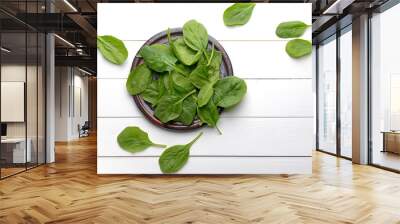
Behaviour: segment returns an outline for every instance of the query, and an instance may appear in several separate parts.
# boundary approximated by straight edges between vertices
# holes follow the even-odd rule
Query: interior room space
[[[55,141],[59,143],[71,141],[86,137],[90,135],[96,135],[96,125],[95,104],[91,103],[96,100],[96,78],[89,72],[78,67],[65,67],[57,66],[55,69],[56,78],[55,83],[56,83],[55,102],[56,107],[55,110]]]

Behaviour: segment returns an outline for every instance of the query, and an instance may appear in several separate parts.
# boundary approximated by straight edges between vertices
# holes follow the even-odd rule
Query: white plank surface
[[[185,167],[176,174],[310,174],[312,169],[312,161],[311,157],[191,157]],[[161,174],[158,164],[158,157],[99,157],[97,160],[97,170],[98,174]]]
[[[185,174],[250,174],[311,173],[311,151],[313,147],[313,123],[312,64],[310,56],[299,60],[292,59],[285,52],[285,45],[288,41],[277,38],[275,34],[276,27],[281,21],[300,20],[311,25],[311,4],[275,4],[257,3],[250,21],[244,26],[231,28],[223,26],[222,13],[230,4],[223,3],[157,4],[150,3],[138,4],[116,4],[100,3],[98,7],[98,35],[110,34],[124,40],[129,52],[128,60],[121,66],[111,65],[98,54],[98,174],[159,174],[158,157],[163,151],[159,148],[150,148],[143,152],[132,154],[120,149],[116,140],[117,135],[127,126],[138,126],[145,130],[155,142],[171,145],[185,143],[191,140],[201,130],[205,134],[192,148],[190,162],[178,173]],[[174,132],[156,127],[144,118],[125,89],[125,81],[130,70],[133,57],[146,39],[169,27],[181,27],[186,20],[196,19],[206,26],[210,35],[217,39],[223,46],[229,55],[236,76],[246,79],[248,92],[243,102],[232,110],[224,111],[218,125],[223,130],[223,135],[219,135],[215,129],[207,128],[186,132]],[[311,40],[311,28],[302,38]]]
[[[219,40],[281,40],[275,34],[275,30],[278,24],[285,21],[299,20],[311,25],[311,3],[305,4],[274,4],[258,3],[254,9],[252,17],[248,23],[244,26],[236,27],[226,27],[223,23],[223,12],[232,3],[213,3],[209,4],[199,3],[175,3],[161,4],[157,3],[129,4],[115,4],[101,3],[97,5],[98,15],[98,35],[104,35],[111,34],[123,40],[146,40],[157,33],[168,28],[182,27],[185,22],[191,19],[195,19],[203,24],[207,29],[210,35]],[[308,29],[303,38],[307,39],[311,39],[311,29]]]
[[[247,86],[247,94],[240,104],[228,110],[226,110],[220,115],[223,117],[312,117],[314,112],[313,109],[312,79],[300,80],[289,79],[287,80],[275,79],[277,80],[246,80]],[[102,90],[98,92],[98,117],[141,117],[143,116],[135,104],[132,96],[127,93],[125,86],[126,79],[98,79],[98,88]]]
[[[170,146],[178,144],[184,144],[188,142],[197,135],[200,131],[204,132],[203,136],[196,142],[191,151],[192,155],[207,156],[311,156],[313,125],[312,118],[243,118],[239,119],[235,118],[221,118],[218,124],[223,133],[221,136],[215,129],[205,127],[197,130],[186,132],[175,132],[159,128],[152,124],[144,118],[100,118],[98,121],[98,156],[158,156],[164,151],[160,148],[152,147],[142,152],[133,154],[125,151],[119,147],[116,139],[119,133],[127,126],[137,126],[146,131],[154,142],[161,144],[166,144]]]
[[[221,43],[230,58],[233,68],[235,76],[243,78],[311,78],[312,74],[311,55],[297,60],[291,58],[286,54],[285,49],[286,41],[221,41]],[[144,41],[124,41],[129,52],[129,56],[126,62],[121,66],[115,65],[106,61],[99,52],[97,56],[98,62],[98,78],[127,78],[130,71],[134,56],[136,55],[140,48],[144,43]]]

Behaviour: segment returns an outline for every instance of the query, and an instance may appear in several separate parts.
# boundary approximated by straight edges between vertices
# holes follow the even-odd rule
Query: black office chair
[[[78,126],[79,134],[79,138],[84,137],[85,137],[89,136],[89,132],[90,126],[89,121],[85,121],[84,125],[81,126],[81,128],[79,124]]]

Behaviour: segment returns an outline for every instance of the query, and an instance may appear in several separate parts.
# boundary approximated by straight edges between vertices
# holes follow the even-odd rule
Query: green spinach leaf
[[[173,84],[173,88],[180,93],[186,93],[191,91],[195,88],[193,84],[191,82],[189,78],[182,75],[178,73],[173,71],[170,75],[172,79]]]
[[[152,81],[152,76],[151,72],[147,67],[145,64],[141,64],[132,71],[130,73],[126,83],[126,87],[128,91],[131,95],[136,95],[144,91]]]
[[[160,77],[159,79],[155,80],[152,80],[151,84],[141,93],[141,95],[145,101],[146,101],[152,104],[152,105],[154,108],[157,104],[160,98],[164,95],[165,89],[163,81]]]
[[[191,95],[183,101],[182,114],[181,112],[180,116],[175,120],[182,123],[185,125],[189,125],[192,124],[194,119],[197,112],[197,108],[196,97],[193,95]]]
[[[181,61],[184,65],[188,65],[189,66],[195,64],[200,58],[202,54],[202,51],[197,51],[193,50],[186,45],[183,38],[180,37],[173,41],[172,42],[172,48],[175,54],[179,61]]]
[[[174,69],[177,59],[168,45],[162,44],[156,44],[152,45],[147,45],[143,47],[140,51],[140,54],[143,58],[147,66],[157,72],[162,72],[171,71]]]
[[[286,22],[280,23],[276,29],[276,35],[281,38],[296,38],[302,36],[308,27],[310,27],[310,26],[300,21],[290,21]]]
[[[301,39],[293,39],[288,42],[286,46],[286,51],[289,56],[293,58],[300,58],[304,56],[310,55],[312,52],[312,43],[309,41]]]
[[[212,99],[204,106],[202,107],[197,107],[197,113],[201,121],[211,127],[216,127],[216,128],[221,135],[222,133],[218,127],[217,128],[217,123],[219,119],[219,112],[217,107],[214,103]]]
[[[193,50],[197,52],[200,51],[202,52],[207,48],[208,44],[208,34],[206,28],[200,23],[195,20],[191,20],[187,22],[186,22],[183,27],[183,35],[184,41],[187,46]]]
[[[200,90],[198,96],[198,106],[201,107],[207,104],[213,95],[214,91],[213,88],[213,84],[205,84]]]
[[[174,173],[180,170],[187,162],[189,158],[190,150],[193,144],[200,138],[203,133],[202,132],[197,135],[197,137],[187,144],[185,145],[177,145],[167,148],[161,155],[159,159],[159,166],[162,172],[165,173]]]
[[[246,93],[247,89],[247,87],[245,81],[239,78],[234,76],[230,76],[220,80],[215,84],[214,89],[214,93],[213,100],[217,106],[226,108],[231,107],[239,103],[242,99]]]
[[[243,25],[247,23],[251,17],[254,8],[256,4],[254,3],[235,3],[224,11],[223,17],[224,23],[227,26],[232,26]]]
[[[132,126],[133,127],[128,127],[123,130],[117,137],[117,141],[120,147],[125,150],[133,153],[142,151],[151,146],[153,146],[165,148],[166,146],[167,145],[157,144],[152,142],[149,138],[147,133],[142,130],[138,127]]]
[[[200,89],[205,85],[209,84],[213,84],[219,80],[220,79],[220,75],[219,70],[217,73],[213,67],[205,65],[201,63],[199,63],[197,67],[190,73],[189,78],[193,85]]]
[[[126,60],[128,56],[128,51],[122,41],[115,37],[110,35],[106,35],[102,36],[97,36],[97,47],[105,59],[106,59],[112,63],[119,65],[124,63]]]
[[[159,100],[158,105],[155,110],[154,114],[161,122],[166,123],[177,118],[181,115],[183,107],[183,106],[182,102],[188,97],[196,92],[196,90],[194,90],[189,93],[183,96],[178,95],[174,94],[165,95]]]

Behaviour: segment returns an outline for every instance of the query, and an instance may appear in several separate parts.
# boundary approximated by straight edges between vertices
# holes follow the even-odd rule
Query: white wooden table
[[[15,163],[20,163],[31,162],[31,148],[32,142],[30,138],[24,139],[26,138],[4,138],[6,139],[1,139],[1,144],[4,145],[10,145],[12,146],[13,156],[12,162]],[[25,145],[27,145],[26,150],[25,149]],[[28,144],[25,143],[27,142]]]
[[[220,3],[160,4],[154,3],[122,4],[98,3],[98,35],[113,35],[123,40],[129,51],[129,58],[123,66],[111,65],[98,53],[98,174],[159,174],[158,159],[163,149],[150,148],[141,153],[131,154],[119,148],[116,139],[119,132],[128,126],[138,126],[147,132],[154,141],[170,145],[186,143],[194,137],[200,130],[178,133],[158,128],[149,122],[137,108],[132,98],[125,89],[125,84],[134,56],[145,41],[155,34],[168,28],[180,27],[188,20],[195,19],[205,25],[209,34],[218,40],[226,50],[232,62],[235,75],[246,80],[248,87],[247,95],[241,104],[231,110],[224,110],[218,125],[224,134],[220,136],[214,128],[201,128],[204,134],[192,148],[188,164],[178,173],[183,174],[250,174],[311,173],[311,154],[313,146],[314,103],[312,89],[312,61],[310,56],[295,61],[285,53],[286,40],[279,39],[275,34],[275,28],[281,22],[298,19],[311,25],[311,4],[279,4],[257,3],[250,21],[246,26],[231,28],[225,27],[222,20],[223,11],[231,4]],[[311,41],[311,29],[302,37]]]

